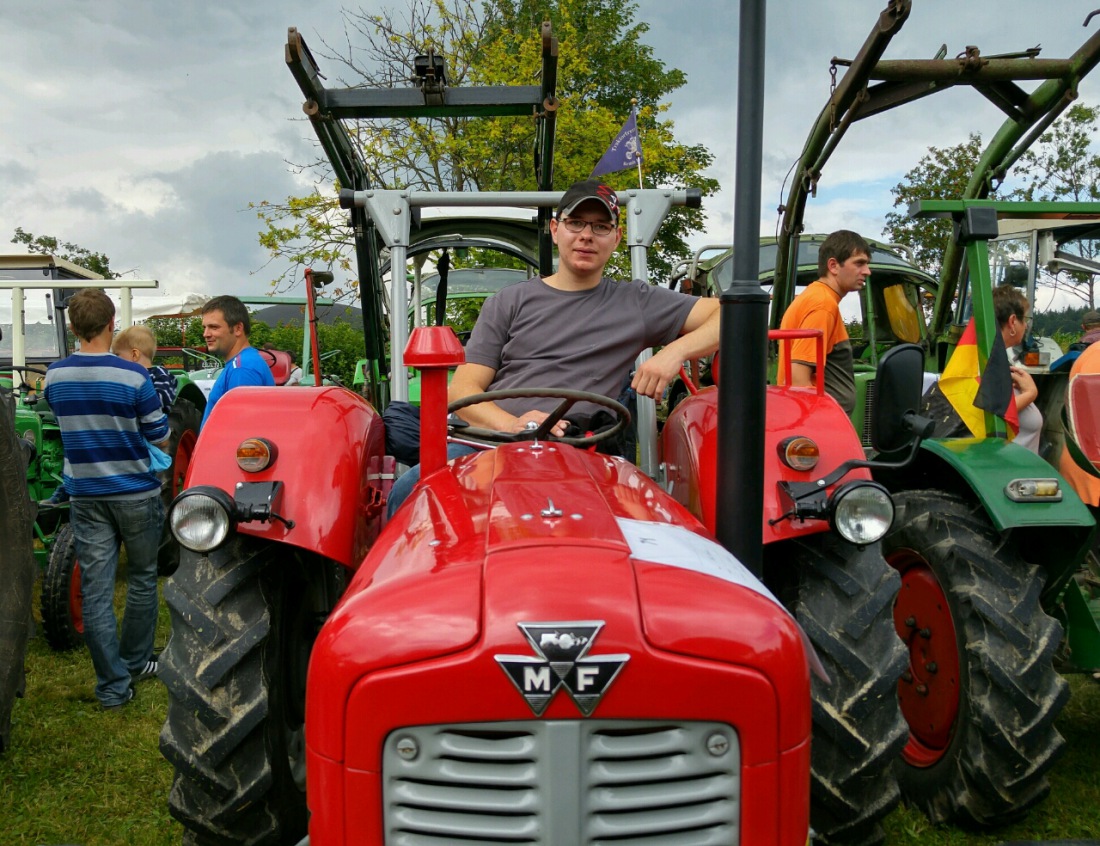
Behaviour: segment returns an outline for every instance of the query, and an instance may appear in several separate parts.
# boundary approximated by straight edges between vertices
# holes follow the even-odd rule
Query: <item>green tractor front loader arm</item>
[[[834,60],[834,65],[849,65],[817,119],[794,171],[779,230],[772,327],[776,329],[794,293],[795,263],[808,194],[815,193],[823,168],[849,127],[857,121],[961,84],[971,86],[1009,116],[986,149],[966,189],[963,199],[982,199],[1001,182],[1011,166],[1076,98],[1078,82],[1100,62],[1100,31],[1092,36],[1068,59],[1039,59],[1037,48],[1006,55],[985,57],[973,46],[955,58],[946,60],[943,48],[934,59],[902,60],[879,60],[887,45],[908,18],[911,0],[890,0],[856,59],[849,62]],[[952,302],[962,261],[963,248],[952,242],[945,256],[932,331],[938,337],[946,324],[947,306]],[[1021,80],[1044,80],[1030,95],[1016,83]]]

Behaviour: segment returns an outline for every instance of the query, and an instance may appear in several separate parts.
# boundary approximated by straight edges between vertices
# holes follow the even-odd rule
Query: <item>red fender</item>
[[[864,457],[862,445],[848,417],[833,397],[813,389],[769,386],[767,390],[764,459],[765,496],[763,514],[763,539],[765,544],[793,537],[828,531],[830,526],[824,521],[795,521],[782,519],[783,505],[776,485],[781,481],[810,481],[823,477],[846,460]],[[681,401],[668,416],[661,435],[661,454],[665,468],[668,492],[714,533],[717,453],[717,388],[708,388]],[[784,439],[803,435],[816,442],[820,450],[820,462],[812,471],[796,471],[784,464],[778,448]],[[842,481],[871,478],[869,470],[852,470]],[[736,428],[740,421],[734,420],[729,425]]]
[[[384,430],[381,418],[361,396],[341,387],[297,388],[238,387],[228,392],[219,401],[202,428],[186,480],[186,486],[213,485],[232,495],[239,482],[281,481],[284,486],[279,514],[295,524],[290,530],[278,521],[241,523],[236,531],[280,541],[312,551],[351,567],[358,566],[381,528],[383,513]],[[244,473],[236,463],[236,447],[247,438],[263,438],[276,446],[277,458],[267,469],[257,473]]]

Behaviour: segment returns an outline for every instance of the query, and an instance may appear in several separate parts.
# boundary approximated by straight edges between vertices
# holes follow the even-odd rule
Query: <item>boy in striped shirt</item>
[[[177,381],[165,367],[152,364],[157,352],[156,338],[147,326],[135,325],[120,332],[113,340],[112,351],[120,357],[138,363],[148,371],[164,412],[169,414],[175,401],[177,390]]]
[[[167,444],[169,424],[145,367],[111,354],[115,310],[113,304],[101,289],[82,289],[69,300],[68,318],[72,331],[80,341],[80,351],[48,367],[44,395],[58,422],[65,452],[63,484],[71,499],[70,516],[82,579],[84,635],[97,676],[96,696],[104,710],[115,710],[133,698],[133,682],[155,675],[157,665],[152,656],[157,612],[157,554],[164,517],[159,480],[151,471],[146,440],[156,445]],[[121,542],[127,549],[127,597],[120,635],[112,601]]]

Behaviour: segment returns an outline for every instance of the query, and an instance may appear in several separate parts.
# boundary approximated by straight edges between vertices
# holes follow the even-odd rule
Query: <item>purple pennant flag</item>
[[[642,160],[642,155],[635,114],[633,110],[603,156],[596,165],[589,178],[630,168],[636,167]]]

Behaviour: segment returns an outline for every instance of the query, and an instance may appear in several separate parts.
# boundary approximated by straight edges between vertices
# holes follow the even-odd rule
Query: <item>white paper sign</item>
[[[752,574],[735,556],[719,544],[678,525],[621,518],[617,522],[634,558],[703,573],[750,589],[770,599],[780,607],[784,607],[759,579]]]
[[[630,548],[632,557],[641,560],[689,570],[712,576],[749,589],[769,599],[793,619],[789,612],[760,580],[754,575],[731,553],[719,544],[683,527],[673,524],[618,518],[617,523]],[[809,664],[814,673],[828,684],[830,679],[805,632],[795,619],[803,643]]]

